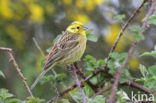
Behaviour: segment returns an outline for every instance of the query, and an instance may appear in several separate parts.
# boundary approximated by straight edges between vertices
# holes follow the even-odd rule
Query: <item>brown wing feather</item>
[[[76,47],[76,46],[78,43],[78,34],[74,34],[67,31],[58,39],[58,40],[54,45],[50,52],[49,53],[46,59],[45,66],[44,64],[44,69],[45,69],[49,68],[52,64],[64,56],[66,53],[67,52],[71,49],[75,47]]]

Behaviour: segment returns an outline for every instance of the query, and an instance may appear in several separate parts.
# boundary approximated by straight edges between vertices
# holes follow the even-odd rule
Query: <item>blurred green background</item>
[[[5,47],[12,48],[15,58],[21,69],[27,79],[28,84],[31,85],[36,77],[40,72],[42,68],[41,64],[44,58],[39,51],[31,38],[35,37],[44,53],[47,55],[46,49],[52,46],[52,42],[56,37],[58,35],[62,33],[70,23],[76,20],[81,22],[85,24],[89,29],[93,29],[92,33],[98,37],[98,42],[87,41],[87,48],[84,56],[88,54],[93,56],[98,59],[103,59],[107,57],[108,53],[116,38],[120,30],[122,25],[129,17],[137,7],[141,4],[141,0],[0,0],[0,47]],[[0,71],[1,69],[7,78],[0,77],[0,88],[6,88],[17,97],[23,99],[28,95],[13,65],[9,63],[9,59],[6,53],[0,51]],[[156,30],[154,26],[151,26],[145,33],[145,40],[141,41],[130,59],[129,63],[129,67],[131,72],[133,76],[137,77],[139,73],[138,69],[139,63],[141,63],[147,66],[155,64],[155,59],[151,57],[144,57],[140,58],[139,55],[146,51],[151,51],[156,43]],[[50,83],[47,83],[43,85],[38,85],[33,91],[34,95],[38,97],[48,99],[56,94]],[[120,41],[116,50],[118,52],[126,52],[134,40],[135,37],[128,27]],[[62,66],[55,67],[56,73],[64,73],[68,74],[63,82],[68,86],[74,82],[71,77],[71,74]],[[131,25],[141,25],[144,17],[149,7],[146,6],[141,9],[141,13],[134,19]],[[64,89],[62,86],[58,86],[60,92]],[[49,72],[50,75],[52,72]],[[120,17],[117,16],[120,15]],[[83,61],[80,62],[83,63]]]

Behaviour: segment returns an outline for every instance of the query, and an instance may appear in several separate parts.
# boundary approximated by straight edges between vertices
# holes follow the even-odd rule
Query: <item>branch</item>
[[[123,33],[130,23],[139,12],[141,8],[142,8],[144,4],[147,0],[144,0],[140,6],[136,9],[130,17],[125,23],[122,27],[122,28],[119,33],[117,38],[110,51],[108,55],[105,67],[107,66],[108,62],[110,59],[110,54],[114,51],[117,46],[118,43],[120,39],[123,34]]]
[[[76,88],[77,86],[78,85],[74,84],[73,85],[66,89],[65,91],[61,92],[60,93],[59,97],[58,95],[50,99],[47,103],[51,103],[57,99],[57,98],[62,96],[67,93]],[[94,72],[85,79],[86,80],[81,81],[82,85],[84,83],[82,82],[87,82],[88,81],[93,77],[102,72],[107,73],[109,72],[105,70],[107,69],[104,69],[98,68],[98,70]]]
[[[121,84],[122,85],[130,86],[136,88],[145,93],[150,94],[151,94],[151,91],[145,88],[134,81],[130,80],[126,82]]]
[[[105,88],[104,88],[98,92],[94,94],[91,98],[93,99],[98,95],[99,95],[108,90],[113,86],[109,86]]]
[[[26,81],[26,79],[22,73],[19,67],[14,58],[12,54],[12,49],[10,48],[6,48],[0,47],[0,50],[6,51],[9,55],[10,59],[10,62],[11,60],[13,64],[18,73],[18,74],[20,77],[23,83],[26,88],[26,89],[31,97],[33,97],[33,95]]]
[[[43,57],[45,57],[45,55],[41,48],[40,47],[36,39],[35,38],[34,36],[33,38],[32,38],[35,44],[35,45],[38,49]]]
[[[132,44],[128,52],[128,56],[126,57],[123,63],[118,69],[118,71],[115,78],[115,81],[112,87],[112,91],[109,101],[109,103],[113,103],[114,102],[116,93],[115,92],[118,86],[118,84],[120,77],[121,73],[123,69],[126,65],[128,61],[130,56],[131,56],[133,51],[137,44],[137,43],[136,39]],[[153,0],[153,1],[152,5],[147,14],[146,17],[145,21],[142,26],[144,29],[147,29],[146,26],[147,28],[146,24],[147,26],[147,22],[149,19],[150,15],[152,15],[153,11],[150,10],[155,10],[153,8],[155,7],[156,3],[155,4],[156,0]],[[148,0],[144,0],[142,4],[140,5],[142,5]]]
[[[147,89],[143,87],[137,83],[131,80],[129,80],[126,82],[119,85],[124,85],[133,87],[139,89],[139,90],[145,92],[143,93],[151,94],[150,90]],[[91,98],[94,99],[96,96],[101,94],[108,90],[112,87],[112,85],[107,87],[106,87],[94,94]]]
[[[144,29],[147,29],[148,25],[147,22],[148,24],[149,18],[152,14],[153,14],[155,10],[156,0],[152,0],[152,4],[151,7],[146,15],[146,17],[142,26]]]
[[[80,91],[81,95],[83,99],[83,103],[87,103],[87,100],[84,93],[83,88],[82,88],[77,76],[76,72],[76,68],[72,65],[68,66],[68,67],[71,71],[72,69],[73,76],[76,84]]]

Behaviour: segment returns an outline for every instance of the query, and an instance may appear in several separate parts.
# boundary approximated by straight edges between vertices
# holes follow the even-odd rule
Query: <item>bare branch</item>
[[[87,100],[84,93],[83,88],[82,88],[77,76],[76,72],[76,68],[72,65],[71,65],[67,67],[71,70],[72,70],[74,80],[76,84],[80,91],[83,101],[83,103],[87,103]]]
[[[143,93],[151,94],[150,90],[147,89],[143,87],[137,83],[131,80],[129,80],[126,82],[119,85],[124,85],[133,87],[139,89],[139,90],[145,92]],[[112,85],[107,87],[106,87],[94,94],[91,98],[94,99],[96,96],[101,94],[108,90],[112,87]]]
[[[151,7],[146,15],[146,17],[142,26],[144,29],[147,29],[148,25],[147,22],[148,24],[149,18],[154,12],[156,8],[155,9],[156,1],[156,0],[152,0],[152,4]]]
[[[96,96],[101,94],[111,88],[113,86],[109,86],[107,87],[102,89],[98,92],[94,94],[91,98],[94,99]]]
[[[143,93],[151,94],[151,91],[143,87],[137,83],[131,80],[130,80],[126,82],[121,84],[122,85],[130,86],[138,89],[141,91],[145,92]]]
[[[0,50],[6,51],[9,55],[10,59],[10,62],[11,60],[13,64],[18,73],[18,74],[20,77],[23,83],[26,88],[26,89],[31,97],[33,97],[33,95],[26,81],[26,79],[22,73],[19,67],[14,58],[12,54],[12,49],[10,48],[6,48],[0,47]]]
[[[44,58],[45,56],[45,55],[41,48],[40,47],[36,39],[35,38],[34,36],[33,38],[32,38],[36,46],[42,55]]]

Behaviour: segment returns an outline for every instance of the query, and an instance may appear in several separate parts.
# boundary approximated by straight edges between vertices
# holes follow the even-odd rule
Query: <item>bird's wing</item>
[[[58,40],[54,45],[52,49],[48,55],[45,63],[44,69],[46,69],[50,67],[53,63],[64,57],[64,55],[78,45],[79,41],[78,40],[78,34],[74,34],[66,31]]]

